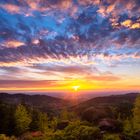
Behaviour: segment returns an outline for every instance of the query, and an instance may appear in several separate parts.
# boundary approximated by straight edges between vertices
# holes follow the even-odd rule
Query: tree
[[[136,99],[134,106],[133,115],[133,120],[134,130],[136,131],[140,131],[140,94]]]
[[[56,130],[57,126],[57,125],[59,121],[57,117],[53,117],[51,121],[50,122],[50,128],[54,130]]]
[[[44,132],[48,127],[48,121],[47,114],[41,112],[37,110],[33,110],[32,115],[31,130],[35,130],[33,131],[38,130]]]
[[[124,124],[123,122],[124,126],[123,131],[125,135],[126,136],[130,138],[131,137],[133,137],[134,133],[133,122],[132,118],[130,119],[128,119],[124,120]]]
[[[64,109],[61,111],[60,118],[62,120],[69,120],[69,114],[67,110],[68,109]]]
[[[15,127],[17,135],[19,135],[25,132],[29,129],[29,126],[31,122],[31,118],[26,109],[23,105],[18,105],[15,112]]]
[[[64,108],[60,113],[60,121],[67,120],[71,121],[75,121],[79,119],[79,118],[75,112],[69,111],[68,112],[67,108]]]
[[[3,134],[12,135],[13,134],[14,124],[14,115],[15,107],[7,104],[5,103],[0,103],[0,133]]]

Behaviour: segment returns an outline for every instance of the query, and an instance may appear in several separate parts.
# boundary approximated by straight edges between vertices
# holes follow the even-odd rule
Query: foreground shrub
[[[103,140],[121,140],[119,135],[117,134],[106,134],[103,136]]]
[[[67,140],[66,139],[64,136],[64,132],[59,130],[55,132],[50,138],[50,139],[48,137],[48,140]]]
[[[100,133],[99,128],[90,126],[81,125],[80,122],[73,122],[75,123],[71,123],[68,127],[65,128],[64,133],[64,137],[69,140],[86,140],[84,139],[89,140],[93,140],[94,137],[94,140],[98,139],[100,137]]]
[[[10,137],[8,137],[4,134],[0,134],[0,140],[17,140],[14,136]]]

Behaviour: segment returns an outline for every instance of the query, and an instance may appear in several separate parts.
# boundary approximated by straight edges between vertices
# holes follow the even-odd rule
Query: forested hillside
[[[53,113],[57,114],[61,108],[67,107],[71,106],[71,105],[70,101],[67,101],[62,99],[49,96],[45,95],[35,95],[19,94],[14,94],[0,93],[0,101],[5,103],[15,105],[22,104],[26,104],[28,106],[37,108],[42,111],[48,113]]]
[[[34,95],[36,96],[22,95],[17,95],[1,94],[0,109],[0,140],[86,140],[140,140],[140,98],[139,94],[131,93],[131,94],[102,97],[92,99],[75,106],[71,106],[63,100],[46,96],[40,96]],[[39,100],[39,97],[44,100],[41,104],[44,102],[44,108],[45,106],[45,100],[50,99],[54,103],[55,101],[55,106],[59,105],[61,100],[63,104],[65,103],[66,106],[58,109],[56,113],[51,113],[46,109],[44,111],[37,106],[40,102],[35,102],[37,97]],[[46,108],[51,107],[47,103],[46,104]],[[25,102],[26,98],[28,100]]]

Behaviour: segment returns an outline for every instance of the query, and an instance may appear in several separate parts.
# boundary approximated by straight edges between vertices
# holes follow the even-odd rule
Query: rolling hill
[[[9,104],[16,105],[22,103],[27,105],[28,106],[34,107],[39,109],[43,111],[48,113],[53,112],[58,113],[56,112],[63,108],[65,107],[69,107],[71,104],[70,102],[59,98],[49,96],[45,95],[35,95],[19,94],[12,94],[4,93],[0,93],[0,102],[8,103]]]
[[[93,98],[89,100],[82,102],[76,105],[73,105],[73,102],[66,100],[61,99],[59,98],[53,97],[46,95],[34,95],[20,94],[16,94],[0,93],[0,102],[8,103],[9,104],[16,105],[22,103],[27,105],[28,106],[36,108],[47,113],[49,113],[58,114],[62,108],[68,108],[68,110],[75,112],[81,117],[89,121],[95,120],[100,118],[109,117],[114,117],[116,114],[116,118],[119,113],[125,116],[133,114],[131,113],[133,106],[134,102],[138,94],[139,93],[132,93],[120,95],[115,95],[100,97]]]
[[[92,122],[94,121],[95,122],[103,118],[117,118],[119,117],[124,118],[128,117],[132,115],[132,109],[134,104],[135,98],[136,100],[137,95],[140,95],[137,93],[131,93],[127,94],[119,95],[114,95],[102,97],[98,97],[94,98],[91,99],[74,106],[69,109],[75,112],[81,117],[85,120]]]

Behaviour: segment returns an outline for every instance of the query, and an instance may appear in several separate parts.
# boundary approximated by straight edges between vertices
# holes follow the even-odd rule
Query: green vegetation
[[[140,97],[139,95],[136,99],[134,106],[133,116],[134,116],[133,120],[134,126],[135,131],[139,131],[140,129]]]
[[[103,136],[103,140],[121,140],[119,135],[117,134],[106,134]]]
[[[0,140],[20,140],[18,139],[27,140],[123,140],[121,139],[128,140],[139,140],[140,130],[140,96],[138,96],[135,101],[133,107],[128,103],[119,104],[119,106],[102,107],[94,108],[90,108],[87,110],[83,110],[80,115],[76,111],[74,112],[68,108],[63,109],[58,111],[60,112],[57,115],[53,114],[49,114],[44,112],[37,108],[32,106],[28,106],[25,104],[21,104],[13,105],[6,103],[0,102]],[[110,109],[112,115],[106,115]],[[129,105],[130,109],[126,106]],[[93,115],[93,117],[90,121],[90,119]],[[124,107],[126,110],[123,111]],[[122,110],[120,109],[122,105]],[[117,115],[117,111],[119,112]],[[129,111],[129,116],[128,114]]]
[[[0,134],[0,140],[17,140],[16,137],[13,136],[9,137],[4,134]]]
[[[45,132],[45,131],[48,127],[48,118],[46,113],[41,112],[37,110],[33,110],[32,113],[32,121],[30,125],[30,129],[33,131],[40,131]]]
[[[31,122],[31,118],[26,109],[23,105],[18,105],[15,111],[15,129],[17,134],[19,135],[27,131],[28,129],[29,131],[29,126]]]

